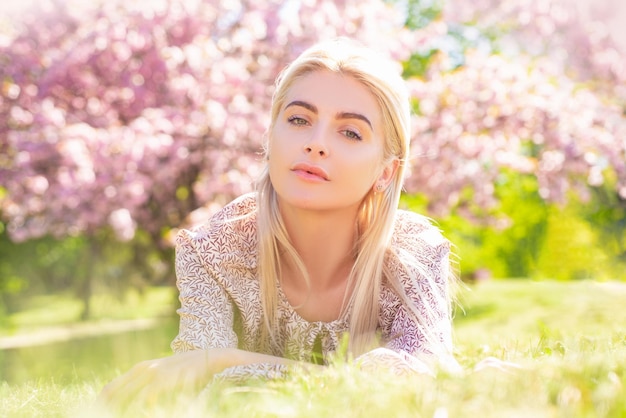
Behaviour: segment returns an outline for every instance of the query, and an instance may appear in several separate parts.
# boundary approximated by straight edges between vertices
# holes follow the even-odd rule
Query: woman
[[[407,162],[410,132],[410,104],[403,80],[394,67],[369,50],[343,39],[312,46],[283,71],[277,81],[266,148],[267,166],[260,179],[256,193],[242,196],[225,207],[204,225],[192,231],[182,231],[177,238],[177,284],[180,291],[180,332],[172,344],[175,356],[142,363],[104,388],[107,398],[139,391],[155,393],[174,387],[201,387],[215,379],[236,379],[281,375],[291,364],[324,363],[348,335],[348,354],[363,368],[386,367],[398,372],[413,371],[431,373],[434,362],[456,367],[452,352],[450,318],[450,288],[454,281],[449,265],[450,243],[422,216],[397,209]]]

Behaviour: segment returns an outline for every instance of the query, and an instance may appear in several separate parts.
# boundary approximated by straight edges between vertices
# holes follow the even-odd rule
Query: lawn
[[[422,376],[400,377],[384,374],[373,375],[364,373],[347,364],[339,363],[315,373],[297,373],[285,380],[252,384],[244,387],[212,387],[196,399],[173,398],[151,409],[140,407],[129,409],[124,416],[167,417],[171,416],[322,417],[478,417],[626,417],[626,283],[569,282],[492,281],[469,287],[463,291],[455,321],[456,356],[468,372],[462,375],[441,374],[434,378]],[[90,406],[102,385],[121,371],[113,369],[87,379],[76,379],[60,383],[52,379],[42,379],[11,385],[4,383],[0,387],[0,413],[12,417],[42,417],[63,416],[76,417],[111,416]],[[502,371],[494,368],[473,371],[475,364],[490,356],[518,364],[521,368]]]

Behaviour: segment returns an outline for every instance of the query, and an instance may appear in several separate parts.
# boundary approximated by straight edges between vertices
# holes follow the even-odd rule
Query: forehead
[[[309,103],[318,108],[320,112],[328,112],[335,113],[342,112],[359,113],[364,115],[376,126],[380,126],[380,108],[374,95],[368,87],[351,76],[321,70],[308,73],[296,79],[287,92],[283,108],[293,100],[301,100]]]

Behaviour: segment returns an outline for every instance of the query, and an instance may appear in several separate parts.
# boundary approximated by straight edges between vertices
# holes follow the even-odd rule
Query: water
[[[154,328],[86,338],[76,339],[70,341],[30,347],[0,350],[0,382],[5,381],[11,384],[18,384],[30,381],[49,380],[59,383],[87,380],[98,377],[109,379],[126,370],[139,361],[171,355],[169,345],[178,331],[178,321],[169,318]]]

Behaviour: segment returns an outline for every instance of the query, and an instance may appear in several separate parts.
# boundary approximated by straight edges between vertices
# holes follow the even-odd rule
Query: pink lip
[[[300,176],[307,179],[328,181],[329,179],[328,175],[325,170],[318,166],[311,165],[304,163],[298,163],[291,167],[291,171],[295,172]]]

